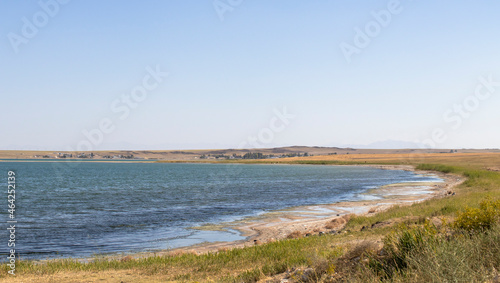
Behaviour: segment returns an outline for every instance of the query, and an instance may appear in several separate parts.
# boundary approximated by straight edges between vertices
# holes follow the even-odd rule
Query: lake
[[[275,165],[131,163],[93,162],[0,162],[0,172],[7,191],[7,174],[10,169],[16,172],[16,250],[24,259],[38,259],[60,257],[86,257],[95,254],[144,252],[186,246],[209,241],[225,240],[230,241],[244,239],[237,231],[203,231],[189,228],[197,226],[237,220],[271,211],[292,207],[361,199],[361,194],[372,188],[393,183],[439,181],[436,177],[419,175],[412,172],[397,170],[385,170],[368,167],[352,166]],[[8,227],[7,198],[1,208],[4,226]],[[7,255],[8,232],[4,229],[4,242],[1,254]]]

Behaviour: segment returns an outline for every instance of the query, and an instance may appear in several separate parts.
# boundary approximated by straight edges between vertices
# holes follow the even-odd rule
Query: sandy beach
[[[288,238],[292,238],[329,233],[334,234],[341,233],[347,221],[351,215],[374,215],[395,205],[410,205],[414,203],[437,197],[452,197],[454,193],[453,188],[462,183],[466,178],[457,175],[426,171],[415,170],[413,166],[405,165],[358,165],[390,170],[400,170],[413,171],[418,174],[427,174],[436,176],[443,180],[442,182],[424,182],[392,184],[373,189],[363,194],[365,200],[359,201],[338,202],[338,203],[296,207],[267,213],[239,221],[197,227],[193,229],[212,230],[218,230],[231,229],[239,231],[247,239],[233,242],[218,242],[204,243],[186,247],[182,247],[154,253],[158,255],[169,254],[192,253],[198,254],[261,244]]]

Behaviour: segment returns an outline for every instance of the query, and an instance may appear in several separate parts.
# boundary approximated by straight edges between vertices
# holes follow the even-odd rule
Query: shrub
[[[454,227],[461,229],[471,232],[483,231],[491,228],[500,218],[500,199],[495,201],[490,198],[487,198],[481,202],[479,208],[473,208],[467,207],[464,212],[460,213],[456,219],[454,223]]]

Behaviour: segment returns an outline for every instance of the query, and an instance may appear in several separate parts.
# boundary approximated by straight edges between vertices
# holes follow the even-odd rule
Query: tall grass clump
[[[500,269],[500,199],[494,200],[489,197],[480,202],[479,208],[467,208],[458,214],[454,222],[444,225],[439,228],[428,222],[424,224],[411,227],[402,225],[384,238],[384,249],[377,255],[371,256],[367,264],[360,266],[347,281],[366,281],[375,278],[382,281],[386,280],[396,282],[484,282],[500,275],[496,271]]]
[[[443,236],[437,245],[424,245],[422,249],[408,255],[407,260],[408,265],[406,269],[402,270],[393,276],[393,281],[442,282],[485,282],[498,275],[497,271],[500,267],[500,227],[497,222],[487,233],[476,233],[469,237],[459,233],[447,241]]]
[[[359,265],[342,279],[347,282],[497,282],[491,280],[497,276],[500,268],[500,226],[497,222],[487,233],[476,233],[471,236],[460,234],[451,237],[438,231],[433,226],[405,228],[393,235],[386,238],[382,255],[371,256],[368,263]]]
[[[437,228],[428,222],[422,226],[410,228],[403,224],[398,230],[388,235],[384,238],[384,257],[377,259],[372,258],[369,262],[370,267],[375,271],[377,275],[383,278],[391,278],[395,272],[400,272],[407,268],[411,263],[411,259],[417,254],[426,249],[434,249],[439,244],[441,240],[438,234]]]

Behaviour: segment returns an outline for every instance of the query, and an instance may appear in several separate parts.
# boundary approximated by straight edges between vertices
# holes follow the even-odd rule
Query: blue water
[[[412,172],[349,166],[250,165],[200,164],[55,162],[0,162],[0,175],[7,191],[7,172],[13,169],[16,173],[16,250],[23,258],[84,257],[97,253],[120,253],[152,251],[188,245],[209,241],[243,239],[236,231],[222,232],[193,230],[188,228],[205,224],[236,220],[266,212],[296,206],[331,203],[339,201],[360,199],[359,194],[371,188],[392,183],[415,181],[437,181],[433,177],[417,175]],[[1,254],[7,254],[8,231],[4,228],[0,238]],[[4,204],[0,203],[2,222],[7,227],[7,201],[4,197]]]

